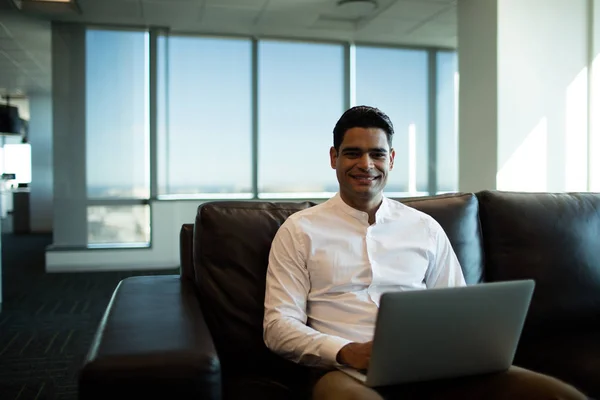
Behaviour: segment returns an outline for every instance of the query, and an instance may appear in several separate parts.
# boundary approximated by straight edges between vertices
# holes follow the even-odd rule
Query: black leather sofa
[[[130,395],[140,399],[144,396],[189,399],[272,399],[307,398],[307,369],[281,359],[266,348],[262,339],[262,326],[265,277],[270,242],[281,223],[292,213],[314,205],[310,203],[236,201],[207,203],[200,206],[194,224],[183,225],[181,232],[181,276],[130,277],[119,284],[108,307],[79,378],[79,398],[100,399]],[[592,397],[600,397],[600,194],[538,194],[485,191],[475,194],[458,194],[400,200],[436,218],[445,230],[461,263],[467,282],[473,283],[530,278],[536,280],[536,288],[515,361],[517,365],[555,376],[572,384]]]

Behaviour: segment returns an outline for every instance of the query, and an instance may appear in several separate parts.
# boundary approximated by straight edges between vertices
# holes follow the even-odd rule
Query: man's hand
[[[363,370],[368,368],[372,350],[372,341],[364,343],[350,343],[344,346],[338,353],[336,358],[338,363],[352,367],[359,370]]]

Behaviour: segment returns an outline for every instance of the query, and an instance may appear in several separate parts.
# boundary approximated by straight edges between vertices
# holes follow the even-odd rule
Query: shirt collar
[[[368,214],[365,212],[356,209],[348,205],[341,197],[339,191],[332,199],[334,206],[342,211],[348,215],[364,223],[368,224]],[[385,219],[389,212],[389,199],[384,195],[382,198],[382,202],[379,208],[376,213],[375,218],[375,224],[380,223]]]

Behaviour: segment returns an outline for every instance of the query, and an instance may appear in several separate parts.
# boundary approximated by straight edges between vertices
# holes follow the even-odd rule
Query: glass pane
[[[89,206],[87,210],[88,232],[88,244],[96,244],[150,243],[150,205],[127,205],[125,206]]]
[[[144,32],[128,31],[88,30],[86,36],[86,159],[87,193],[89,198],[149,198],[149,126],[148,122],[149,102],[149,81],[148,34]]]
[[[458,190],[458,129],[457,125],[458,99],[458,85],[457,56],[455,52],[438,52],[437,57],[437,166],[437,192],[452,192]]]
[[[390,117],[394,126],[393,146],[396,153],[394,168],[389,177],[386,192],[408,192],[409,195],[424,194],[428,192],[428,78],[427,55],[426,51],[357,46],[356,51],[356,105],[366,105],[378,107]]]
[[[338,188],[335,171],[330,168],[329,150],[333,143],[333,129],[344,108],[343,49],[342,45],[264,41],[259,43],[259,174],[259,191],[262,197],[314,197],[325,192],[336,192]]]
[[[159,38],[158,49],[159,70],[158,173],[159,194],[221,194],[220,197],[249,197],[252,193],[252,96],[251,56],[252,49],[250,40],[172,36]]]

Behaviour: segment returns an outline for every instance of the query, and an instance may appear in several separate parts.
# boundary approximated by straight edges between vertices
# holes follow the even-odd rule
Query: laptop
[[[497,372],[507,370],[512,364],[533,293],[535,284],[532,279],[506,282],[484,283],[470,286],[384,293],[381,298],[376,324],[369,368],[366,373],[350,368],[342,367],[338,368],[370,387],[384,386]]]

